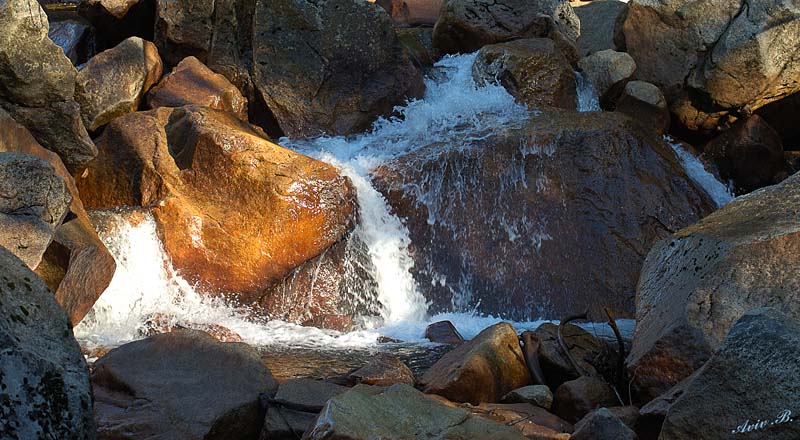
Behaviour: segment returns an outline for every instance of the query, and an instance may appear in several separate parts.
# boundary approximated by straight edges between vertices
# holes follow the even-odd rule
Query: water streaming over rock
[[[601,109],[598,95],[592,83],[580,72],[575,72],[577,99],[577,110],[581,112],[588,112],[601,111]]]
[[[665,136],[665,141],[667,141],[674,151],[681,162],[688,176],[708,194],[717,205],[718,207],[722,207],[732,200],[734,197],[729,187],[725,186],[718,178],[708,171],[700,160],[684,148],[685,147],[668,136]]]

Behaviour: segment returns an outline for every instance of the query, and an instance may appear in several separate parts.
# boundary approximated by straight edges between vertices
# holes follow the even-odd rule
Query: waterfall
[[[588,112],[601,111],[598,95],[592,83],[580,72],[575,72],[576,83],[577,101],[576,107],[579,112]]]
[[[676,142],[669,136],[664,136],[665,141],[670,145],[676,154],[688,176],[711,197],[718,207],[722,207],[732,200],[734,197],[730,189],[721,182],[712,173],[708,172],[702,162],[696,157],[684,148],[680,143]]]

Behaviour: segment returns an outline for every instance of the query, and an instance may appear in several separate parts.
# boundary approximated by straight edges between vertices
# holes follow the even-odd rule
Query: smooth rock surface
[[[415,384],[415,378],[409,367],[400,360],[392,356],[385,353],[378,353],[374,357],[368,364],[349,374],[348,378],[351,383],[356,384],[360,383],[362,384],[380,386],[389,386],[400,383],[412,386]]]
[[[613,390],[608,384],[601,379],[584,376],[577,379],[566,382],[557,388],[554,394],[554,403],[552,409],[553,413],[566,420],[573,423],[577,422],[594,409],[604,407],[614,406],[619,403]]]
[[[601,100],[601,103],[610,101],[620,94],[625,85],[634,75],[636,71],[636,64],[633,58],[627,53],[607,49],[590,55],[582,59],[578,62],[578,66],[585,77],[590,81]]]
[[[503,403],[530,403],[548,410],[551,408],[553,401],[553,395],[549,388],[545,385],[531,385],[513,390],[501,398]]]

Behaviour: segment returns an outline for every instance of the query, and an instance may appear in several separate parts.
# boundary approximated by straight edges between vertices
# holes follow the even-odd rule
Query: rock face
[[[353,189],[348,180],[328,165],[290,151],[268,141],[251,127],[230,114],[202,107],[189,106],[175,109],[162,108],[153,111],[126,115],[109,124],[97,142],[102,154],[76,182],[85,204],[89,209],[109,209],[123,206],[148,207],[156,218],[166,251],[182,275],[208,293],[235,293],[239,303],[260,306],[283,303],[270,298],[270,293],[295,269],[343,240],[351,227],[355,210]],[[344,308],[338,302],[341,298],[327,290],[317,289],[314,296],[307,294],[288,306],[304,310],[311,315],[342,315]],[[279,314],[282,310],[274,309],[265,312]]]
[[[592,84],[602,102],[607,102],[619,95],[626,84],[634,75],[636,71],[636,64],[633,58],[626,53],[608,49],[593,54],[581,59],[578,63],[578,66],[586,77]]]
[[[576,429],[570,440],[638,440],[636,433],[627,426],[609,410],[605,408],[601,408],[591,413],[576,425]]]
[[[776,183],[786,177],[788,171],[780,135],[759,116],[754,115],[744,120],[741,120],[708,143],[703,149],[705,155],[716,164],[722,179],[733,181],[735,194],[744,194],[759,188]]]
[[[12,252],[32,269],[36,269],[56,230],[66,215],[71,197],[62,178],[58,176],[52,166],[44,160],[27,154],[17,153],[0,153],[0,245]]]
[[[222,75],[215,73],[194,57],[188,57],[183,60],[149,92],[147,100],[148,106],[152,109],[160,107],[179,107],[192,104],[204,106],[235,114],[240,120],[248,121],[247,101],[238,89]]]
[[[417,244],[415,274],[419,283],[429,286],[428,299],[432,301],[431,312],[461,308],[469,311],[480,301],[480,311],[513,319],[559,318],[588,308],[601,320],[603,307],[611,307],[621,316],[633,316],[636,285],[645,254],[653,243],[711,212],[711,200],[686,177],[671,148],[662,139],[625,116],[613,113],[582,113],[544,110],[538,117],[473,134],[467,139],[455,133],[452,138],[397,158],[373,171],[373,181],[397,214],[406,220],[412,242]],[[574,264],[578,261],[591,261],[592,265]],[[446,279],[447,285],[431,281]],[[475,212],[487,213],[477,218]]]
[[[348,440],[363,440],[379,438],[450,439],[522,440],[526,438],[512,427],[503,425],[472,415],[465,409],[449,407],[427,396],[407,385],[396,385],[383,389],[359,385],[348,392],[330,400],[323,409],[320,415],[302,438],[309,440],[335,439]]]
[[[97,152],[80,119],[79,107],[73,99],[76,70],[60,48],[48,38],[49,25],[45,14],[38,3],[20,0],[8,0],[0,4],[0,80],[0,104],[19,122],[27,128],[43,146],[59,154],[71,171],[78,170],[95,156]]]
[[[596,408],[613,406],[619,403],[611,387],[603,380],[586,376],[580,378],[566,382],[558,387],[554,395],[553,413],[572,423],[578,422],[587,414]]]
[[[638,120],[642,125],[655,131],[660,134],[666,133],[670,125],[670,114],[666,99],[661,91],[655,85],[642,81],[630,81],[625,86],[620,97],[616,100],[615,110],[625,114],[634,119]]]
[[[519,101],[534,109],[547,106],[574,109],[576,104],[576,83],[572,67],[560,50],[552,40],[544,38],[531,38],[484,46],[479,52],[473,66],[473,78],[478,85],[497,82]]]
[[[136,111],[145,93],[160,79],[162,71],[162,63],[155,45],[138,37],[131,37],[113,48],[95,55],[78,74],[76,80],[76,100],[80,105],[85,126],[90,130],[94,130],[120,116]]]
[[[473,403],[490,402],[497,402],[506,394],[514,389],[530,384],[531,379],[520,348],[517,334],[513,326],[507,323],[498,323],[484,330],[473,339],[457,347],[446,354],[427,371],[420,380],[425,392],[442,396],[452,401]]]
[[[521,0],[505,0],[498,2],[491,0],[446,0],[443,5],[437,22],[434,29],[434,42],[437,48],[447,53],[469,53],[478,50],[485,45],[503,42],[521,38],[544,37],[552,37],[554,32],[560,35],[554,38],[564,38],[574,43],[580,34],[580,21],[567,0],[537,0],[533,2]]]
[[[727,122],[729,118],[748,113],[800,90],[800,83],[796,79],[800,73],[800,55],[795,49],[800,43],[800,5],[793,2],[769,1],[753,3],[735,0],[703,0],[696,2],[664,0],[634,0],[629,3],[628,15],[623,27],[628,51],[638,65],[638,78],[653,83],[663,90],[677,119],[688,128],[694,130],[710,129]]]
[[[424,87],[420,73],[410,62],[394,32],[390,18],[379,6],[358,0],[327,0],[316,2],[305,0],[265,1],[257,1],[254,19],[254,34],[258,36],[253,42],[253,79],[259,94],[274,115],[283,133],[290,137],[313,136],[324,132],[331,135],[350,134],[366,130],[378,115],[387,115],[407,98],[421,96]]]
[[[671,407],[664,423],[660,440],[692,438],[703,440],[739,435],[746,437],[782,440],[796,439],[800,434],[800,425],[797,419],[795,403],[800,395],[800,384],[797,380],[800,370],[800,323],[772,308],[763,308],[748,313],[736,322],[716,353],[689,382],[685,392]]]
[[[737,198],[722,209],[654,246],[648,255],[638,287],[636,326],[631,352],[627,360],[630,376],[634,378],[634,389],[638,389],[642,401],[648,401],[664,392],[702,366],[721,343],[734,322],[746,311],[763,306],[777,307],[791,317],[800,317],[800,214],[800,173],[777,185]]]
[[[73,336],[69,320],[43,282],[18,259],[5,249],[0,247],[0,336],[3,352],[0,361],[0,437],[12,439],[53,438],[72,440],[96,438],[95,424],[92,413],[93,402],[87,365]]]
[[[160,335],[123,345],[111,351],[96,362],[92,380],[96,398],[95,409],[99,438],[136,439],[151,437],[202,439],[257,438],[265,415],[259,404],[259,393],[274,393],[278,386],[255,350],[241,343],[221,343],[200,331],[184,330]]]

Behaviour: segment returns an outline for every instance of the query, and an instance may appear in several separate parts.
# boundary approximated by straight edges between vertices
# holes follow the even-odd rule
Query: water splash
[[[672,148],[676,154],[688,176],[709,195],[718,207],[722,207],[731,201],[734,197],[730,189],[726,186],[715,176],[707,170],[701,161],[687,150],[681,144],[665,134],[664,139]]]

